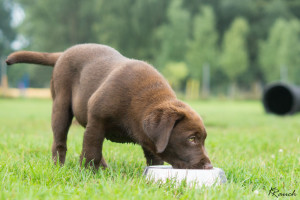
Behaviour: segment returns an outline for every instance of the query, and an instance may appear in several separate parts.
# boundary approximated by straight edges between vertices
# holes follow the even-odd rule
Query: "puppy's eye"
[[[189,142],[195,144],[197,143],[197,139],[196,136],[190,136],[188,139]]]

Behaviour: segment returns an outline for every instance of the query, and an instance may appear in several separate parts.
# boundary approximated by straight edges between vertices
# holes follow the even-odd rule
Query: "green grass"
[[[104,149],[104,156],[110,168],[101,170],[95,174],[88,170],[80,169],[78,160],[81,150],[83,134],[83,128],[73,125],[68,136],[68,150],[66,164],[62,167],[53,165],[51,158],[52,133],[51,128],[51,100],[19,99],[0,99],[0,175],[1,199],[275,199],[267,194],[271,187],[276,187],[282,192],[291,192],[295,189],[297,194],[296,200],[300,195],[300,115],[281,117],[265,114],[260,102],[204,101],[188,102],[203,118],[207,128],[208,134],[206,142],[206,148],[215,167],[223,168],[229,181],[221,186],[198,189],[181,186],[177,188],[170,183],[161,185],[146,181],[142,175],[146,163],[140,146],[136,145],[111,143],[105,140]]]

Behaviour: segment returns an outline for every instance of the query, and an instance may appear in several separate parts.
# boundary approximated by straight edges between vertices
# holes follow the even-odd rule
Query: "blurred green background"
[[[92,0],[88,1],[78,0],[0,0],[0,56],[2,61],[1,74],[8,74],[8,83],[10,87],[18,87],[22,86],[40,88],[49,87],[52,69],[24,64],[10,67],[6,70],[4,66],[4,60],[9,53],[18,49],[51,52],[62,51],[71,46],[80,43],[99,43],[108,45],[115,48],[127,57],[145,60],[157,68],[168,80],[177,93],[191,99],[204,98],[215,96],[256,98],[260,96],[263,87],[267,84],[274,81],[281,81],[300,85],[300,0],[294,0],[139,0]]]

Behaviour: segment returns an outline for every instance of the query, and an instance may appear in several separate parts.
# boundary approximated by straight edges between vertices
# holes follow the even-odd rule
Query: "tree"
[[[202,80],[203,95],[205,96],[209,95],[210,91],[209,84],[210,86],[209,79],[209,74],[204,75],[202,71],[210,72],[211,66],[215,66],[218,62],[218,55],[217,57],[218,52],[217,48],[218,34],[215,28],[215,16],[213,10],[210,6],[205,6],[201,8],[201,13],[195,16],[193,22],[193,31],[192,38],[189,42],[186,58],[190,69],[190,77],[194,80],[189,80],[190,84],[193,81],[199,82],[190,85],[199,85],[199,83],[203,75],[205,79]],[[200,91],[194,91],[193,93],[197,94]],[[192,90],[189,88],[187,88],[187,90]],[[197,89],[197,87],[194,88]]]
[[[221,66],[225,73],[233,84],[236,84],[237,78],[242,72],[246,70],[249,64],[249,61],[247,49],[247,34],[249,30],[248,24],[246,20],[242,18],[236,18],[231,25],[229,29],[225,34],[222,45]]]
[[[163,68],[162,72],[164,76],[168,80],[170,84],[173,88],[174,89],[178,91],[180,89],[180,85],[183,80],[187,77],[188,73],[188,69],[185,63],[183,62],[170,62]]]
[[[0,51],[0,81],[1,79],[0,85],[3,87],[7,87],[7,77],[6,73],[5,66],[1,66],[4,64],[4,60],[6,56],[11,50],[11,44],[15,38],[16,35],[15,30],[11,27],[12,21],[12,4],[8,1],[4,0],[0,0]]]
[[[160,50],[157,55],[157,63],[160,68],[163,68],[168,61],[175,62],[179,62],[184,60],[187,47],[187,42],[189,35],[189,26],[190,16],[189,12],[182,8],[182,0],[173,0],[169,6],[167,12],[167,18],[168,22],[160,27],[157,32],[157,36],[161,42],[161,46]]]
[[[74,44],[83,43],[94,42],[96,37],[92,30],[93,25],[101,20],[98,13],[102,1],[91,0],[89,3],[79,0],[66,0],[62,1],[58,0],[47,0],[43,1],[27,0],[17,0],[25,12],[25,18],[23,22],[19,27],[20,33],[24,35],[28,39],[30,43],[28,48],[38,51],[62,51]]]
[[[79,0],[66,0],[62,1],[58,0],[47,0],[43,1],[27,0],[16,0],[25,12],[25,18],[18,28],[20,34],[24,36],[29,43],[25,50],[53,52],[62,51],[71,46],[80,43],[84,43],[95,42],[95,34],[91,31],[94,23],[98,22],[97,14],[98,6],[100,2],[95,0],[89,1],[89,3]],[[33,66],[26,65],[24,74],[28,74],[30,78],[30,87],[48,87],[51,78],[52,68]],[[9,74],[13,74],[12,72],[17,68],[22,66],[15,66],[9,69]],[[14,80],[14,82],[18,82],[18,80]]]
[[[299,58],[300,52],[300,24],[299,20],[295,19],[288,21],[280,18],[276,20],[276,21],[270,31],[269,36],[267,40],[261,43],[260,50],[260,63],[267,81],[268,82],[280,80],[286,81],[290,81],[294,83],[300,83],[299,77],[300,57]]]
[[[6,0],[0,0],[0,45],[0,58],[6,56],[9,51],[10,53],[11,49],[11,44],[14,39],[15,39],[16,35],[15,30],[11,27],[12,19],[12,6],[10,2]]]
[[[215,66],[218,62],[218,50],[217,48],[218,34],[215,28],[215,18],[214,13],[211,7],[206,6],[201,9],[201,14],[196,15],[193,22],[193,38],[189,42],[187,54],[186,58],[191,72],[191,77],[200,80],[202,72],[202,67],[206,64],[211,66]]]
[[[156,28],[165,23],[166,17],[166,11],[169,4],[169,0],[160,1],[162,0],[116,0],[112,1],[108,0],[103,0],[99,12],[101,21],[93,26],[96,35],[98,35],[97,40],[103,43],[105,43],[118,49],[126,56],[141,59],[153,61],[156,56],[159,45],[154,35]]]
[[[17,30],[29,43],[27,50],[48,51],[61,51],[77,43],[102,43],[113,47],[120,51],[125,56],[149,61],[161,70],[169,63],[176,62],[185,62],[190,72],[190,76],[199,80],[202,73],[201,68],[203,64],[196,65],[197,62],[202,63],[203,57],[214,57],[206,55],[221,47],[225,52],[225,43],[227,44],[226,55],[215,56],[215,60],[208,59],[212,70],[211,84],[214,92],[219,86],[219,91],[223,91],[229,81],[238,83],[240,87],[249,89],[254,81],[260,81],[264,79],[264,71],[260,67],[259,52],[259,41],[267,39],[270,27],[278,17],[288,20],[299,17],[300,4],[298,0],[252,0],[191,0],[185,1],[179,0],[92,0],[87,2],[82,0],[45,0],[41,1],[33,0],[14,0],[24,9],[26,17],[22,24]],[[244,60],[247,64],[238,67],[236,72],[228,68],[228,55],[232,45],[231,42],[225,42],[226,34],[237,17],[243,18],[249,24],[242,43],[244,54],[237,50],[235,51],[243,56],[232,56],[231,62],[236,57],[240,60]],[[22,66],[16,71],[20,72],[24,68],[30,75],[32,86],[48,86],[51,74],[51,68],[33,67],[29,70]],[[209,49],[214,43],[218,46],[215,50]],[[7,5],[13,1],[5,0],[0,0]],[[227,65],[220,67],[221,63],[226,60]],[[293,75],[289,66],[289,78]],[[14,74],[12,67],[7,73]],[[1,15],[1,23],[6,20]],[[14,36],[6,32],[4,36]],[[204,37],[205,30],[209,32]],[[237,41],[233,36],[232,41]],[[5,13],[1,11],[0,15]]]
[[[25,19],[19,28],[20,32],[30,42],[26,50],[43,51],[62,51],[71,46],[80,43],[101,43],[114,47],[126,56],[151,61],[157,54],[158,45],[156,41],[153,33],[165,20],[165,15],[169,0],[164,1],[158,0],[146,0],[142,1],[136,0],[117,0],[113,1],[107,0],[92,0],[88,2],[80,0],[46,0],[42,1],[28,0],[17,0],[25,12]],[[44,87],[49,85],[52,70],[48,68],[35,67],[31,70],[26,70],[30,75],[30,81],[32,86],[39,87]]]

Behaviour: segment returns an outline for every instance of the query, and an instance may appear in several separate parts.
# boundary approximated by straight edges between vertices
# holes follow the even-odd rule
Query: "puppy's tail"
[[[18,51],[9,55],[6,60],[7,65],[11,65],[17,63],[28,63],[45,65],[50,66],[54,66],[59,57],[62,55],[62,52],[54,53],[47,53],[28,51]]]

